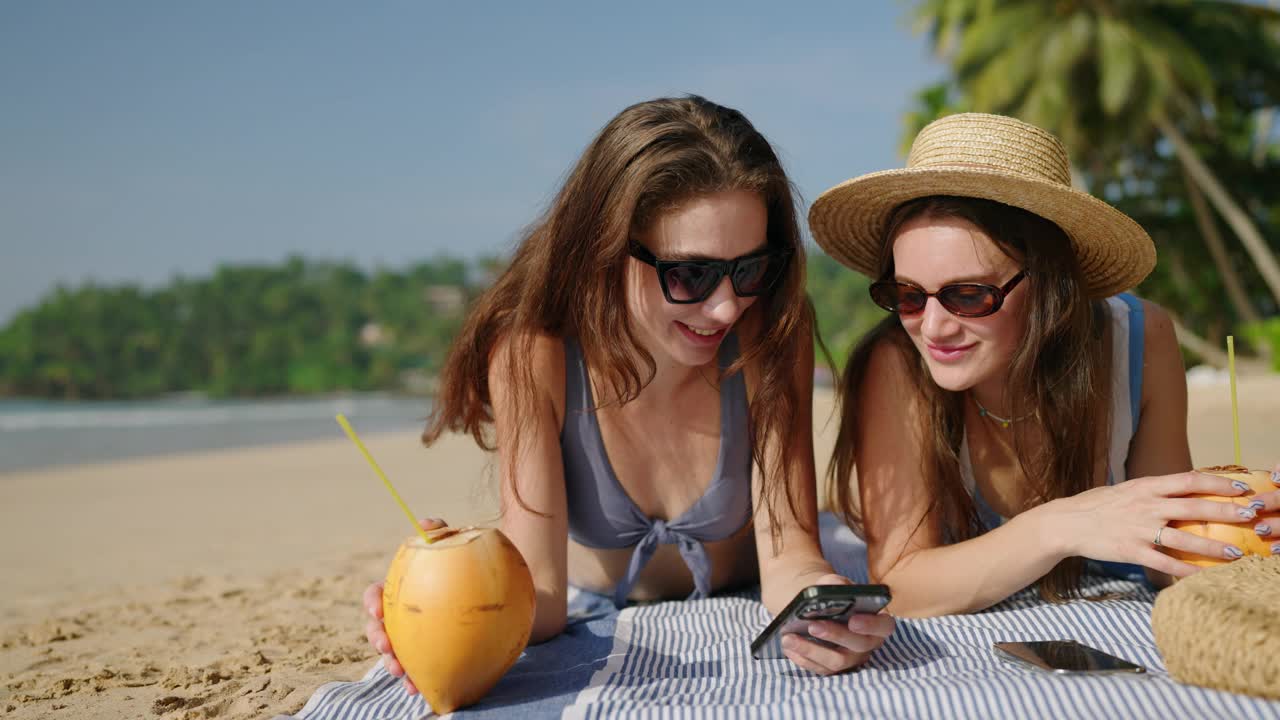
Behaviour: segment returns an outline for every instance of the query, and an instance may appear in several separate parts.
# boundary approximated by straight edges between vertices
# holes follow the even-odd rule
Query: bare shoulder
[[[911,359],[898,343],[887,337],[881,337],[871,348],[866,368],[858,389],[859,394],[864,396],[878,391],[883,393],[902,394],[908,390],[912,390],[908,363]]]
[[[909,364],[916,360],[909,354],[915,351],[888,337],[879,337],[870,348],[862,375],[853,391],[854,397],[841,399],[842,403],[854,403],[845,411],[858,418],[859,433],[867,433],[876,438],[892,437],[897,442],[903,442],[905,437],[918,435],[925,414],[922,390],[914,384],[918,381]]]
[[[512,362],[520,364],[530,363],[536,377],[539,381],[552,380],[554,376],[559,376],[559,382],[563,385],[564,375],[565,350],[564,339],[545,333],[514,333],[497,340],[490,356],[489,371],[491,378],[498,370],[506,370]]]
[[[1166,351],[1171,348],[1177,351],[1177,342],[1173,319],[1169,311],[1157,303],[1143,299],[1141,303],[1143,308],[1144,322],[1144,350]]]
[[[1142,300],[1144,324],[1144,338],[1143,347],[1146,364],[1151,365],[1162,363],[1176,362],[1180,368],[1182,362],[1173,319],[1170,313],[1160,305],[1152,301]]]
[[[1185,393],[1185,371],[1172,316],[1166,309],[1154,302],[1142,300],[1143,307],[1144,329],[1143,351],[1144,355],[1144,375],[1149,382],[1144,382],[1143,394],[1144,400],[1151,397],[1153,393],[1162,394],[1181,387]]]
[[[531,370],[536,387],[536,395],[550,402],[554,409],[557,420],[563,419],[565,400],[565,361],[566,354],[564,339],[545,333],[520,333],[506,336],[496,343],[490,356],[488,379],[491,394],[505,395],[510,381],[510,373],[514,363],[516,372],[523,372],[524,366]]]

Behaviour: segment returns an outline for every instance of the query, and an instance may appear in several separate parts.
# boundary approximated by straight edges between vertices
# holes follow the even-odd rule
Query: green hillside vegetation
[[[294,258],[278,266],[227,266],[205,279],[178,278],[165,287],[147,291],[134,286],[58,288],[32,309],[21,311],[0,333],[0,394],[75,399],[137,398],[181,391],[199,391],[215,397],[422,387],[423,379],[441,365],[448,343],[459,328],[465,305],[477,288],[476,269],[452,258],[424,262],[400,272],[382,270],[369,274],[347,264],[312,262]]]

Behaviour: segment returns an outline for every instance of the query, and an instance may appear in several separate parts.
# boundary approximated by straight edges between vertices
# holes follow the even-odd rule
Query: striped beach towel
[[[1154,594],[1137,583],[1091,576],[1085,581],[1088,595],[1116,594],[1114,598],[1054,605],[1041,602],[1033,591],[1025,591],[982,613],[900,621],[895,633],[861,670],[834,677],[816,677],[785,661],[752,660],[748,642],[770,620],[755,592],[628,607],[618,613],[605,597],[576,592],[571,623],[563,636],[531,648],[480,704],[452,714],[459,718],[785,718],[858,717],[885,718],[1280,718],[1280,703],[1179,684],[1168,676],[1151,636],[1150,615]],[[379,663],[360,682],[325,684],[296,716],[300,720],[414,720],[430,716],[430,708],[418,697],[409,698]],[[994,641],[1074,639],[1149,668],[1145,676],[1055,676],[1002,662],[991,652]],[[844,575],[865,582],[865,549],[852,533],[829,515],[823,517],[823,550]]]

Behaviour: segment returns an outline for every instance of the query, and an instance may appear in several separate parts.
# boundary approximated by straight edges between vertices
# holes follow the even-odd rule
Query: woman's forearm
[[[889,608],[894,615],[906,617],[923,617],[979,611],[997,603],[1041,578],[1068,554],[1048,529],[1046,504],[1018,515],[1000,527],[967,541],[917,551],[903,558],[877,581],[889,585],[893,598]]]
[[[758,520],[754,529],[761,588],[761,601],[772,616],[782,611],[798,592],[811,585],[818,584],[820,579],[833,573],[830,563],[823,556],[817,530],[816,506],[806,524],[788,518],[779,528],[779,542],[775,545],[771,529],[764,518]]]
[[[567,618],[567,593],[563,591],[545,591],[539,590],[536,594],[535,616],[531,632],[529,644],[537,644],[558,636],[565,629]]]
[[[779,558],[767,572],[762,572],[761,582],[762,602],[771,615],[776,615],[786,607],[798,592],[811,585],[818,584],[820,579],[834,572],[829,564],[822,557],[820,553],[816,553],[811,557],[794,557],[783,560]]]

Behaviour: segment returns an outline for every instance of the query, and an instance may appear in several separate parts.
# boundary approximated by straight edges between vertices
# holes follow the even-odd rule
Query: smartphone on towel
[[[757,659],[779,659],[785,657],[781,645],[782,636],[790,632],[822,645],[831,646],[829,642],[810,636],[807,628],[813,621],[826,620],[845,624],[853,614],[876,614],[891,601],[890,589],[885,585],[865,584],[861,585],[815,585],[801,590],[788,605],[751,643],[751,655]]]
[[[1145,673],[1146,669],[1141,666],[1072,640],[1057,641],[1001,642],[994,643],[994,651],[1001,659],[1028,667],[1057,674],[1128,673],[1132,674]]]

